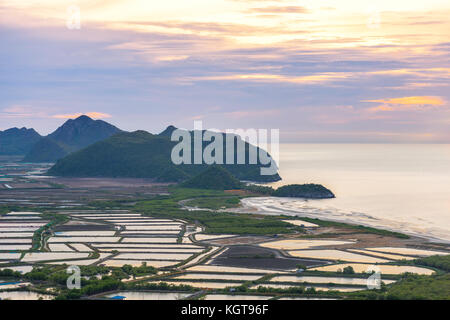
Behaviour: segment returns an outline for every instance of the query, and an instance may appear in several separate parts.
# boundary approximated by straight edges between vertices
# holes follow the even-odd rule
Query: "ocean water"
[[[336,194],[336,199],[312,200],[274,198],[246,199],[245,203],[269,213],[281,213],[308,216],[340,221],[352,221],[371,226],[379,227],[450,242],[450,145],[442,144],[281,144],[280,149],[280,174],[284,180],[271,185],[276,186],[295,183],[321,183]]]

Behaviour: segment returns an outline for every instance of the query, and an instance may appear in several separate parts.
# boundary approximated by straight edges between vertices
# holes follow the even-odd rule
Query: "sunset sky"
[[[280,128],[282,142],[450,142],[450,2],[446,0],[353,1],[347,0],[270,1],[246,0],[40,0],[0,0],[0,93],[0,131],[15,126],[33,127],[43,135],[51,132],[68,118],[83,114],[106,120],[125,130],[143,129],[155,133],[172,124],[179,127],[192,128],[194,120],[203,120],[204,128]],[[80,29],[70,16],[78,7],[80,11]]]

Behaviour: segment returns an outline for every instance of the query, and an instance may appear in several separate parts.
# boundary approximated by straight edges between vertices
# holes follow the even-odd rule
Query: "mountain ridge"
[[[76,119],[69,119],[62,125],[53,132],[46,136],[41,138],[31,149],[25,156],[23,162],[53,162],[73,152],[77,151],[94,143],[105,139],[117,133],[123,131],[118,128],[102,120],[94,120],[84,114]]]
[[[43,137],[32,128],[28,128],[24,127],[21,128],[13,127],[0,132],[0,155],[24,155],[32,149],[33,145]]]
[[[171,141],[167,135],[153,134],[141,130],[132,132],[121,132],[58,160],[54,166],[49,170],[47,174],[58,176],[85,177],[131,177],[150,178],[166,182],[170,181],[177,182],[185,180],[194,176],[207,169],[210,165],[204,164],[187,164],[175,165],[171,158],[172,149],[178,142]],[[225,167],[234,177],[240,180],[267,182],[277,181],[281,179],[277,173],[271,176],[264,176],[260,174],[261,163],[240,165],[236,164],[219,166]],[[245,142],[246,152],[252,147],[257,148]],[[224,159],[227,153],[224,152]],[[187,131],[192,135],[192,131]]]

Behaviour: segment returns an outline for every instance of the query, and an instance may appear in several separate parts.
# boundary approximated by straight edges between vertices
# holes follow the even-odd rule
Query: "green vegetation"
[[[207,170],[188,180],[181,184],[180,186],[186,188],[204,189],[223,190],[239,189],[242,185],[241,182],[230,174],[227,170],[221,167],[217,166],[210,166]]]
[[[436,256],[432,256],[415,260],[413,261],[416,265],[436,268],[442,270],[446,272],[450,272],[450,255],[441,256],[437,255]]]
[[[28,129],[24,127],[20,129],[18,128],[12,128],[4,131],[0,131],[0,155],[23,155],[27,153],[32,147],[42,137],[33,129]]]
[[[16,212],[27,211],[28,209],[23,207],[12,205],[1,205],[0,208],[0,216],[12,212]]]
[[[46,220],[50,220],[47,224],[41,227],[37,230],[34,233],[32,241],[32,251],[37,251],[41,246],[41,241],[44,234],[45,236],[45,232],[55,225],[62,224],[68,220],[69,219],[66,215],[60,214],[54,214],[46,213],[41,215],[42,219]]]
[[[79,151],[75,152],[60,160],[49,170],[49,174],[59,176],[119,177],[154,178],[166,182],[170,181],[177,182],[197,175],[206,170],[209,166],[205,164],[201,165],[195,164],[183,164],[176,166],[171,159],[172,149],[177,143],[170,140],[170,136],[165,134],[154,135],[144,131],[138,131],[130,133],[123,132],[89,146]],[[265,182],[281,180],[278,174],[264,176],[260,174],[260,169],[263,165],[259,163],[251,165],[233,164],[220,166],[226,168],[236,179]],[[245,142],[246,155],[254,147]],[[224,152],[224,163],[226,158],[226,152]],[[203,148],[209,145],[205,142]],[[234,148],[237,149],[237,141]]]
[[[294,184],[282,186],[276,189],[271,188],[273,187],[254,185],[251,184],[244,187],[245,190],[253,192],[258,194],[270,196],[281,197],[293,197],[315,199],[334,198],[335,196],[330,190],[323,186],[318,184]]]
[[[405,278],[394,284],[388,287],[385,297],[388,299],[398,299],[407,300],[411,299],[418,300],[441,300],[443,299],[450,300],[450,274],[431,276],[422,276],[409,274],[405,276]]]
[[[4,277],[19,278],[21,277],[21,273],[13,270],[11,269],[6,269],[8,268],[0,270],[0,277]]]
[[[342,272],[345,274],[355,274],[355,272],[352,266],[348,266],[344,268],[343,268]]]
[[[138,201],[132,209],[137,212],[156,217],[183,219],[196,223],[200,223],[204,225],[207,233],[225,233],[269,235],[285,233],[300,232],[305,232],[301,227],[296,227],[288,223],[283,222],[282,220],[299,218],[288,216],[271,216],[223,212],[197,211],[188,211],[181,208],[179,202],[183,200],[188,200],[185,205],[217,210],[223,207],[236,207],[243,196],[235,195],[218,190],[193,189],[176,187],[169,187],[171,194],[167,196],[159,196],[149,200]],[[358,225],[327,221],[316,219],[301,217],[302,220],[313,223],[326,227],[335,227],[351,229],[359,233],[370,233],[407,239],[409,236],[400,233]],[[120,206],[119,202],[96,203],[102,208]],[[267,188],[263,186],[263,191]],[[324,234],[324,236],[329,236],[329,234]]]
[[[190,211],[184,210],[179,206],[179,201],[192,198],[205,200],[210,197],[215,198],[219,196],[230,196],[224,192],[212,190],[208,190],[188,189],[172,187],[170,196],[160,196],[151,200],[138,202],[134,208],[135,211],[151,216],[163,218],[174,218],[187,220],[196,223],[200,223],[206,227],[206,232],[218,234],[222,233],[245,234],[253,234],[257,235],[266,234],[290,233],[296,231],[302,231],[301,227],[295,227],[288,223],[281,221],[281,218],[277,216],[267,216],[244,214],[221,212],[199,211]]]
[[[5,270],[1,271],[0,276],[22,278],[26,280],[31,281],[36,285],[44,283],[48,286],[54,287],[58,293],[57,299],[79,299],[82,297],[113,290],[126,289],[128,285],[120,281],[123,279],[127,279],[131,276],[135,277],[145,275],[151,275],[156,274],[157,270],[150,266],[144,264],[138,267],[133,267],[129,265],[125,265],[120,268],[110,268],[102,266],[81,266],[81,289],[68,290],[66,286],[68,277],[71,275],[66,272],[67,265],[57,266],[35,266],[32,271],[24,275],[19,274],[10,270]],[[102,276],[99,280],[96,276]],[[130,285],[133,289],[135,285]]]
[[[199,198],[190,200],[184,204],[186,205],[199,208],[204,208],[214,210],[229,208],[234,208],[239,207],[240,203],[240,197],[236,196],[232,196],[230,197],[219,197]]]
[[[403,275],[402,279],[393,284],[388,286],[384,286],[379,290],[368,290],[350,293],[348,294],[348,298],[353,299],[387,300],[450,300],[450,274],[447,274],[441,275],[436,275],[428,276],[424,275],[406,274]]]
[[[54,299],[59,300],[70,300],[79,299],[84,296],[88,296],[104,292],[122,289],[126,287],[124,283],[117,279],[109,277],[105,277],[100,280],[93,280],[83,281],[85,282],[80,289],[72,289],[74,290],[65,289],[61,290],[61,293]]]
[[[112,275],[119,279],[127,279],[131,276],[134,278],[140,276],[155,274],[157,273],[157,269],[153,267],[149,266],[144,262],[141,266],[137,267],[134,267],[130,265],[123,265],[122,267],[118,268],[114,268]]]
[[[251,293],[277,295],[292,295],[310,297],[330,297],[336,298],[341,297],[341,293],[337,291],[316,291],[316,289],[312,287],[308,288],[304,286],[300,285],[284,288],[270,288],[264,285],[264,283],[260,283],[258,287],[254,289],[250,289],[248,285],[242,285],[236,288],[235,291],[237,293]],[[220,291],[224,293],[229,293],[229,288],[224,289]],[[252,282],[248,283],[252,285]]]
[[[268,186],[264,186],[253,184],[248,184],[243,188],[248,191],[259,195],[270,196],[273,194],[274,190],[273,188]]]
[[[187,285],[180,284],[180,285],[169,284],[165,282],[155,283],[149,282],[145,282],[147,283],[131,283],[127,285],[127,289],[130,290],[145,290],[166,291],[188,292],[194,292],[199,290],[191,286]]]
[[[293,232],[303,232],[303,229],[282,221],[288,219],[295,219],[295,217],[256,215],[214,211],[220,209],[238,206],[240,199],[245,195],[217,190],[194,189],[169,186],[170,195],[141,200],[132,199],[134,206],[130,207],[126,201],[116,201],[96,202],[92,204],[95,208],[115,207],[120,208],[126,205],[134,211],[155,217],[183,219],[205,227],[207,233],[222,233],[268,235]],[[55,288],[56,299],[78,299],[115,290],[149,290],[194,292],[200,290],[190,286],[151,282],[146,279],[135,280],[136,277],[147,276],[156,281],[167,279],[167,275],[157,276],[157,269],[144,264],[138,267],[127,265],[122,267],[88,266],[81,266],[82,286],[80,290],[68,290],[66,286],[67,278],[71,275],[66,272],[67,265],[57,266],[48,265],[35,267],[32,271],[24,275],[10,270],[0,270],[1,277],[25,280],[33,282],[33,290],[41,290],[44,294],[47,287]],[[402,264],[430,267],[438,270],[437,274],[430,276],[421,276],[409,274],[397,275],[383,275],[383,279],[394,279],[399,281],[389,286],[383,285],[380,290],[367,290],[355,292],[319,291],[305,288],[306,284],[284,289],[268,288],[263,286],[275,275],[270,274],[254,281],[247,281],[233,290],[237,293],[269,294],[278,297],[286,295],[356,299],[450,299],[450,255],[448,256],[435,256],[409,261],[403,261]],[[323,226],[334,226],[340,228],[352,229],[357,232],[403,237],[404,235],[377,229],[301,217],[300,219]],[[41,216],[50,222],[36,233],[32,243],[35,250],[48,229],[65,221],[66,215],[45,213]],[[299,275],[333,276],[359,278],[367,278],[367,274],[360,273],[356,274],[352,267],[346,267],[341,272],[305,271]],[[181,204],[208,208],[212,211],[189,211],[182,209]],[[272,255],[243,254],[235,258],[266,258]],[[5,213],[17,208],[2,206],[0,211]],[[231,288],[213,291],[229,293]],[[123,282],[122,279],[133,279],[129,282]],[[298,268],[305,269],[304,265],[297,265]],[[230,282],[230,280],[216,280],[220,282]],[[249,289],[254,286],[260,286],[256,289]]]
[[[28,273],[26,273],[23,277],[28,280],[37,281],[43,281],[48,279],[50,275],[54,272],[55,268],[53,268],[50,266],[45,266],[43,267],[34,267],[32,271]]]
[[[388,286],[384,286],[379,290],[362,291],[348,294],[350,299],[377,299],[382,300],[386,299],[393,300],[450,300],[450,263],[450,255],[445,256],[434,256],[418,259],[411,261],[404,261],[403,263],[440,269],[441,271],[436,274],[430,275],[419,275],[408,273],[403,274],[400,280],[393,284]]]
[[[344,273],[342,269],[338,269],[337,271],[327,271],[311,270],[307,270],[297,275],[302,276],[315,276],[328,277],[351,278],[358,278],[367,279],[370,275],[371,273],[362,272],[358,273]],[[382,278],[388,280],[397,280],[402,278],[402,275],[395,274],[395,275],[384,274],[383,273]]]
[[[49,137],[44,137],[34,144],[34,145],[24,158],[22,162],[41,162],[54,161],[63,157],[69,153],[69,149],[63,145],[60,144],[56,141]]]
[[[110,270],[110,268],[103,266],[91,265],[87,265],[89,266],[80,266],[81,274],[82,276],[86,276],[90,277],[91,276],[108,274]]]
[[[291,185],[287,185],[280,187],[273,192],[272,195],[278,197],[294,197],[315,199],[330,198],[334,198],[335,196],[330,190],[321,185],[315,184],[305,184],[301,185],[297,184],[293,184]]]
[[[156,178],[157,181],[162,182],[181,182],[186,180],[190,178],[190,177],[187,173],[176,167],[171,166],[165,170],[159,175]]]

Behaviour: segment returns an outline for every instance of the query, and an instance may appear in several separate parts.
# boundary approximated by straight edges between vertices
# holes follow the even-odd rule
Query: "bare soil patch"
[[[300,265],[309,266],[324,265],[326,262],[310,259],[303,259],[287,257],[281,254],[279,251],[255,246],[241,245],[243,246],[231,246],[224,252],[212,260],[211,265],[235,267],[248,268],[258,268],[280,270],[284,271],[296,269]]]

